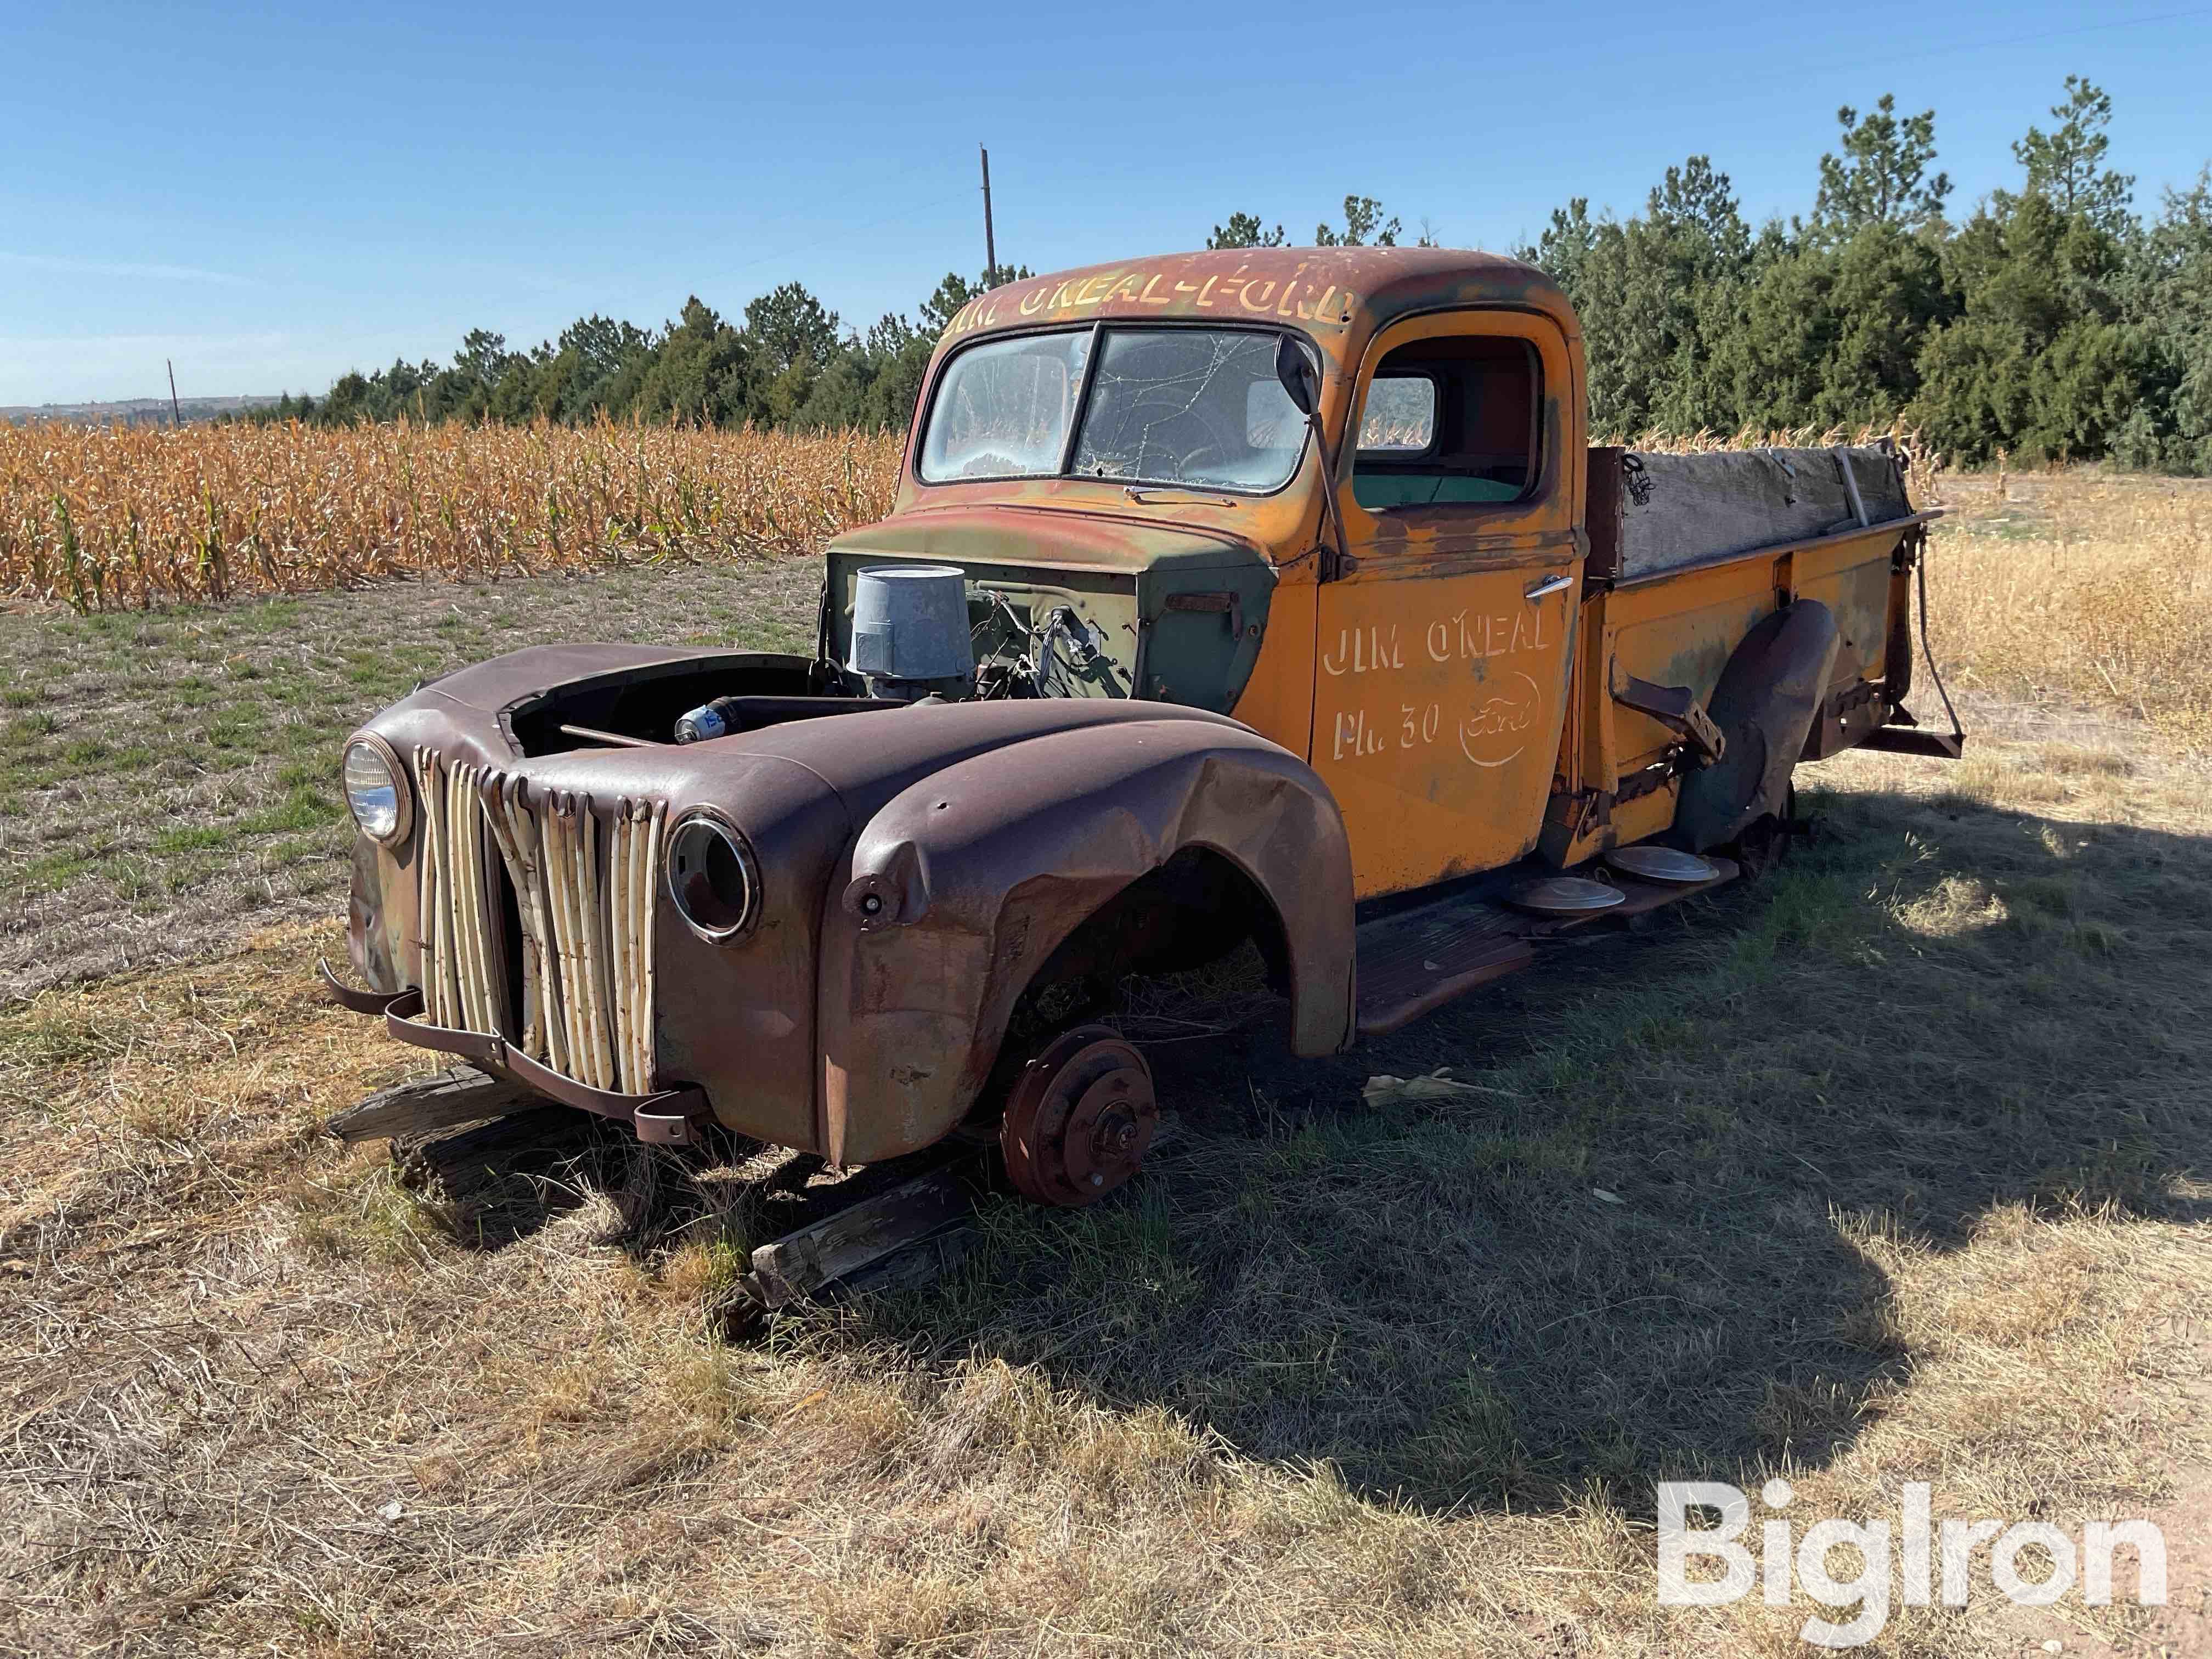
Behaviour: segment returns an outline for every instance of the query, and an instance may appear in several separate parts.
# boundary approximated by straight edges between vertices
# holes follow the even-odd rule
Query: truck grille
[[[418,747],[412,757],[422,809],[420,887],[424,1012],[434,1024],[502,1036],[561,1073],[593,1088],[641,1095],[653,1088],[655,979],[651,926],[664,839],[665,803],[617,797],[609,813],[584,792],[540,791],[534,800],[526,780],[466,763],[449,765],[436,750]],[[521,1009],[513,1008],[502,874],[520,927]]]

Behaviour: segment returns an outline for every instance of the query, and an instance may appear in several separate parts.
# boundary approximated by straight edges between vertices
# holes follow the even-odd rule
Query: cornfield
[[[658,561],[738,561],[811,550],[826,538],[888,512],[902,453],[897,435],[854,431],[815,434],[601,423],[581,428],[400,424],[327,429],[295,424],[157,428],[0,424],[0,601],[63,604],[86,611],[367,585],[394,580],[483,578]],[[1951,506],[1929,572],[1937,645],[1967,687],[2125,709],[2203,749],[2212,737],[2212,488],[2179,481],[2112,478],[2095,468],[1978,477],[1949,474],[1910,429],[1635,434],[1628,443],[1644,451],[1838,445],[1894,438],[1905,451],[1914,501]]]
[[[1886,425],[1767,429],[1746,428],[1730,434],[1702,429],[1686,434],[1656,428],[1636,434],[1592,438],[1593,442],[1621,445],[1643,453],[1695,453],[1722,450],[1875,446],[1887,439],[1896,446],[1905,462],[1908,493],[1916,504],[1927,505],[1939,497],[1938,480],[1944,463],[1917,429],[1895,420]]]
[[[295,423],[160,428],[0,424],[0,599],[63,602],[82,611],[424,578],[465,579],[658,560],[729,560],[807,550],[838,531],[881,517],[890,507],[902,449],[896,434],[852,431],[814,435],[601,423],[590,427],[392,426],[320,428]]]

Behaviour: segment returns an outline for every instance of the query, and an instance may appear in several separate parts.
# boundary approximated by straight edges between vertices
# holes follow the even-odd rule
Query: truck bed
[[[1663,832],[1673,823],[1680,781],[1668,763],[1683,739],[1661,720],[1618,701],[1612,690],[1626,675],[1709,701],[1734,650],[1758,623],[1799,599],[1817,600],[1834,614],[1842,641],[1822,708],[1801,757],[1817,760],[1863,741],[1891,720],[1911,684],[1910,550],[1935,512],[1913,510],[1895,459],[1886,449],[1863,447],[1639,456],[1614,447],[1591,450],[1586,599],[1560,768],[1566,793],[1608,797],[1603,822],[1553,834],[1548,851],[1562,863]]]
[[[1904,518],[1911,514],[1897,454],[1884,446],[1667,453],[1601,452],[1617,457],[1618,488],[1605,500],[1618,579],[1631,581]]]

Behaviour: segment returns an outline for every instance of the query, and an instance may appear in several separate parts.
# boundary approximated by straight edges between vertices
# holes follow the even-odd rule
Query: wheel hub
[[[1139,1053],[1104,1025],[1079,1026],[1058,1036],[1024,1068],[1009,1099],[1000,1134],[1008,1176],[1018,1190],[1038,1201],[1068,1208],[1088,1205],[1119,1187],[1137,1171],[1157,1126],[1158,1113],[1148,1066]]]

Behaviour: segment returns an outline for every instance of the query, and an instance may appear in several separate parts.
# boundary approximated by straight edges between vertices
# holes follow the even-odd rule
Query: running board
[[[1365,923],[1357,930],[1357,1029],[1359,1037],[1385,1036],[1470,991],[1530,965],[1536,958],[1536,945],[1565,932],[1596,922],[1620,922],[1723,885],[1741,873],[1733,860],[1707,854],[1717,873],[1709,881],[1692,884],[1654,883],[1607,872],[1624,896],[1622,902],[1602,910],[1565,917],[1534,917],[1505,908],[1491,891],[1453,896]]]
[[[1524,931],[1524,921],[1485,897],[1460,895],[1363,925],[1357,932],[1358,1031],[1363,1038],[1387,1035],[1468,992],[1530,964],[1536,954]]]

